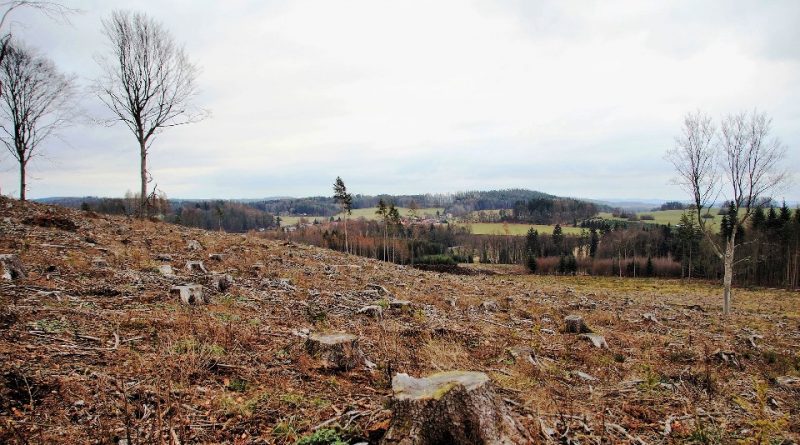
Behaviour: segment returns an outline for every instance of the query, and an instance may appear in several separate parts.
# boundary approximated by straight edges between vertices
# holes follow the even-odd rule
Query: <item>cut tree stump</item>
[[[189,240],[187,243],[187,249],[191,251],[195,251],[202,250],[202,245],[196,240]]]
[[[363,307],[356,312],[358,314],[363,314],[372,317],[376,318],[380,318],[383,314],[383,310],[381,306],[377,305],[369,305]]]
[[[401,309],[410,308],[412,304],[410,301],[406,300],[391,300],[389,303],[390,308],[395,309]]]
[[[179,297],[180,301],[185,304],[192,305],[198,305],[208,303],[204,295],[202,286],[198,284],[189,284],[191,285],[173,286],[170,291],[171,294]]]
[[[363,362],[363,355],[358,344],[358,338],[354,335],[343,333],[316,333],[308,336],[305,344],[306,350],[311,356],[323,362],[323,367],[332,370],[341,370],[345,371],[353,369]]]
[[[209,260],[216,261],[220,261],[220,262],[224,260],[224,255],[219,253],[212,253],[208,255]]]
[[[214,273],[208,278],[209,284],[212,288],[220,292],[224,292],[231,288],[233,284],[233,278],[228,274],[220,274]]]
[[[173,277],[174,275],[173,269],[172,269],[171,265],[165,264],[167,265],[161,265],[158,267],[160,275],[167,277]]]
[[[206,274],[207,272],[202,261],[187,261],[185,268],[188,272],[193,273],[199,273]]]
[[[419,445],[452,444],[480,445],[487,444],[526,444],[531,442],[531,438],[495,393],[488,376],[482,372],[451,371],[434,374],[425,378],[414,378],[402,373],[396,374],[392,381],[393,397],[393,416],[390,426],[381,443],[385,445]]]
[[[2,254],[0,257],[0,269],[2,269],[2,278],[5,280],[11,280],[24,279],[26,275],[21,261],[17,254]]]
[[[565,332],[568,333],[583,334],[590,333],[593,331],[587,327],[582,317],[575,315],[569,315],[564,318],[565,326]]]
[[[372,290],[376,290],[380,296],[384,296],[393,297],[392,293],[385,288],[384,286],[372,283],[366,285],[367,289]]]
[[[107,261],[104,258],[100,257],[95,257],[91,260],[91,264],[96,268],[106,268],[109,266]]]
[[[488,300],[481,303],[480,307],[483,312],[497,312],[501,309],[500,308],[496,301],[490,300]]]
[[[594,347],[602,349],[609,349],[608,345],[604,337],[600,335],[593,333],[585,333],[578,336],[585,339],[591,342]]]

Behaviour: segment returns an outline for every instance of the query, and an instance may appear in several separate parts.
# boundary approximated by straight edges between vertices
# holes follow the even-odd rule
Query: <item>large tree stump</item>
[[[598,334],[592,333],[586,333],[578,336],[587,340],[592,343],[594,347],[602,349],[609,349],[608,345],[604,337]]]
[[[531,440],[528,434],[514,418],[504,404],[495,394],[488,376],[480,372],[452,371],[434,374],[426,378],[414,378],[402,373],[396,374],[392,381],[393,395],[393,416],[390,427],[382,440],[382,444],[412,445],[457,444],[475,445],[492,444],[528,444]]]
[[[219,273],[215,273],[207,278],[209,286],[219,292],[225,292],[233,286],[233,278],[229,274]]]
[[[0,269],[2,272],[2,278],[5,280],[9,280],[24,279],[26,276],[22,263],[17,254],[2,254],[0,257]]]
[[[208,273],[202,261],[187,261],[185,268],[189,273],[193,273],[206,274]]]
[[[182,303],[189,305],[198,305],[206,303],[207,301],[204,295],[202,286],[198,284],[190,284],[192,285],[177,286],[173,286],[170,291],[171,294],[177,296]]]
[[[565,332],[568,333],[583,334],[590,333],[593,331],[587,327],[582,317],[575,315],[569,315],[564,319],[565,325]]]
[[[306,351],[313,357],[321,361],[324,368],[332,370],[351,370],[358,366],[363,360],[363,355],[358,345],[358,340],[356,336],[344,333],[332,333],[326,334],[316,333],[308,336],[305,343]]]

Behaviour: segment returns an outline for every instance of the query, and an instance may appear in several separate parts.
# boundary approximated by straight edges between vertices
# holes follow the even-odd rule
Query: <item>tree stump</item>
[[[215,273],[208,278],[209,284],[211,287],[219,292],[224,292],[231,288],[233,284],[233,278],[228,274],[219,274]]]
[[[358,340],[356,336],[344,333],[332,333],[326,334],[316,333],[308,336],[305,344],[306,350],[311,356],[321,361],[325,369],[346,371],[353,369],[359,365],[363,360],[363,355],[358,345]]]
[[[158,268],[159,272],[162,276],[169,277],[173,277],[174,275],[173,269],[172,269],[171,265],[165,264],[167,265],[160,265]]]
[[[218,261],[220,262],[224,260],[224,255],[219,253],[212,253],[207,257],[212,261]]]
[[[198,305],[208,303],[204,295],[202,286],[197,284],[190,284],[192,285],[177,286],[173,286],[169,292],[173,295],[178,296],[181,302],[188,305]]]
[[[385,445],[395,444],[404,445],[464,444],[469,445],[498,444],[528,444],[531,440],[528,434],[514,418],[504,404],[495,394],[488,376],[480,372],[452,371],[434,374],[426,378],[414,378],[402,373],[396,374],[392,382],[393,393],[393,416],[390,426],[381,443]]]
[[[402,309],[410,308],[412,304],[410,301],[406,300],[391,300],[389,303],[390,308],[395,309],[399,309],[404,310]]]
[[[385,288],[384,286],[372,283],[366,285],[367,289],[377,291],[380,296],[384,296],[393,297],[392,293]]]
[[[659,323],[654,313],[643,313],[642,316],[642,321],[645,322],[649,323],[660,324]]]
[[[593,331],[587,327],[582,317],[575,315],[569,315],[564,319],[565,325],[565,332],[568,333],[583,334],[590,333]]]
[[[191,251],[195,251],[202,250],[202,245],[196,240],[189,240],[187,243],[187,249]]]
[[[492,300],[486,300],[488,301],[483,301],[480,306],[481,310],[484,312],[497,312],[501,309],[500,308],[496,301]]]
[[[109,266],[107,261],[104,258],[100,257],[94,257],[91,261],[92,266],[96,268],[106,268]]]
[[[185,268],[188,272],[193,273],[197,273],[206,274],[207,272],[202,261],[187,261]]]
[[[363,307],[356,312],[358,314],[363,314],[371,317],[378,318],[382,317],[383,311],[381,306],[377,305],[369,305]]]
[[[579,336],[591,342],[594,347],[602,349],[609,349],[608,345],[604,337],[600,335],[593,333],[586,333]]]
[[[2,254],[0,257],[0,268],[2,271],[2,278],[5,280],[25,279],[26,275],[21,261],[17,254]]]

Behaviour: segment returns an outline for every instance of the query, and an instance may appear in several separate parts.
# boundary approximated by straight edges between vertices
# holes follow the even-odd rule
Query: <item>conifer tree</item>
[[[352,195],[348,193],[345,185],[342,179],[338,175],[335,182],[333,185],[334,196],[333,197],[336,203],[340,206],[344,221],[345,247],[345,251],[349,253],[349,249],[347,229],[347,216],[352,213]]]

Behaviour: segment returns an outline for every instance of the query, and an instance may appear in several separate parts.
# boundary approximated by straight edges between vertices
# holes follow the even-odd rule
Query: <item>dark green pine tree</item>
[[[559,254],[563,254],[564,250],[564,238],[563,231],[560,225],[556,224],[553,230],[552,236],[552,240],[554,245],[558,250]]]
[[[751,221],[751,229],[756,231],[760,231],[764,229],[766,224],[766,216],[764,212],[763,207],[758,207],[754,212]]]
[[[597,230],[594,228],[590,228],[590,244],[589,253],[590,257],[594,258],[597,252],[597,249],[599,245],[599,238]]]
[[[538,231],[531,227],[527,233],[526,238],[526,250],[531,254],[538,254],[540,250],[539,246]]]
[[[779,219],[781,221],[781,225],[785,226],[791,219],[791,212],[788,208],[785,201],[784,201],[780,210]]]
[[[341,178],[337,176],[335,183],[333,185],[334,196],[333,197],[336,203],[340,206],[344,219],[345,251],[349,253],[349,248],[347,232],[347,216],[351,214],[352,208],[352,195],[348,193],[346,187]]]
[[[532,251],[528,249],[527,255],[526,266],[530,274],[535,274],[537,269],[537,263],[536,258]]]

